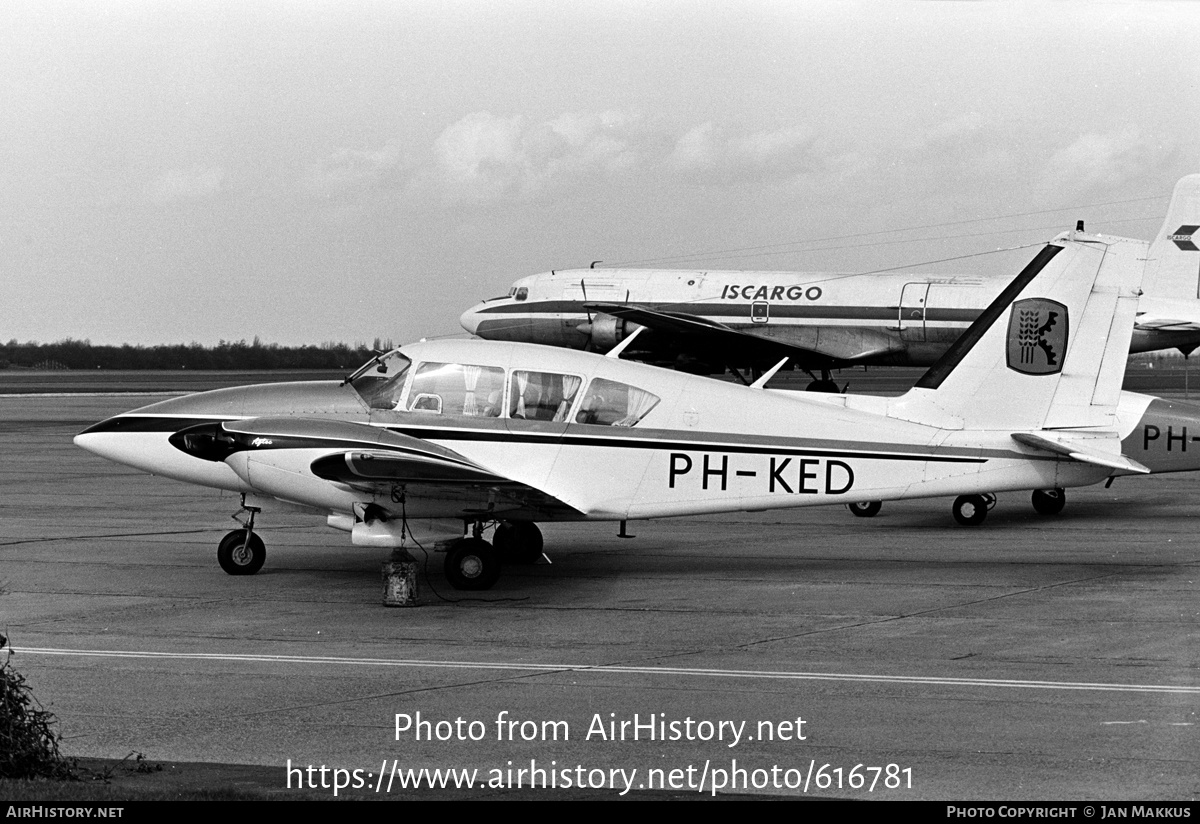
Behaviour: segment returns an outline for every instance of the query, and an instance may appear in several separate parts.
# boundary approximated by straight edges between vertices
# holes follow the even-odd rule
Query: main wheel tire
[[[988,507],[986,498],[981,495],[964,495],[956,498],[952,507],[953,516],[960,525],[967,526],[976,526],[983,523],[987,515]]]
[[[540,530],[534,522],[503,522],[496,528],[492,541],[492,545],[504,564],[525,565],[534,563],[541,557],[544,545],[543,537]]]
[[[813,392],[819,392],[835,394],[840,394],[841,391],[835,382],[831,380],[823,380],[819,379],[811,382],[806,386],[806,391]]]
[[[232,575],[253,575],[261,569],[265,561],[265,544],[258,535],[247,530],[234,530],[226,535],[219,544],[217,554],[219,564],[226,573]]]
[[[455,542],[447,553],[444,567],[445,575],[454,588],[460,590],[476,591],[489,589],[499,577],[501,566],[499,555],[490,543],[478,538],[464,538]]]
[[[1054,515],[1060,513],[1066,504],[1065,490],[1058,488],[1047,490],[1033,490],[1032,495],[1032,505],[1036,512],[1043,515]]]
[[[857,517],[874,517],[881,509],[882,505],[882,501],[863,501],[854,503],[847,505],[849,510]]]

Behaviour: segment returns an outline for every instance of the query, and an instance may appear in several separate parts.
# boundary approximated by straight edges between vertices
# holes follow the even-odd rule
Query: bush
[[[24,677],[11,666],[12,651],[6,650],[0,653],[5,658],[0,665],[0,778],[43,778],[70,779],[75,777],[75,760],[62,756],[59,746],[61,736],[53,727],[58,723],[51,712],[45,710],[33,696],[31,689]],[[0,634],[0,649],[8,641]]]

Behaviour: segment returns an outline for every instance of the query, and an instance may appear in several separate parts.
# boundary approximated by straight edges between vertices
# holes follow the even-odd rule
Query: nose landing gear
[[[243,495],[242,509],[232,517],[237,520],[242,511],[248,513],[243,528],[229,532],[219,543],[217,553],[218,561],[222,569],[229,575],[251,575],[256,573],[264,566],[266,552],[264,541],[253,532],[255,515],[260,512],[260,508],[247,506]]]

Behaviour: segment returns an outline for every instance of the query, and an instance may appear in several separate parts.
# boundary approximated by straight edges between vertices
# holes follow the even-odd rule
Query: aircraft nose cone
[[[477,334],[477,330],[480,322],[480,309],[484,304],[477,304],[464,312],[460,317],[460,325],[467,331],[473,335]]]
[[[131,438],[123,434],[118,434],[111,431],[98,431],[99,424],[75,436],[73,440],[75,445],[95,455],[120,463],[127,463],[131,458],[136,456],[142,444],[137,442],[139,438]]]

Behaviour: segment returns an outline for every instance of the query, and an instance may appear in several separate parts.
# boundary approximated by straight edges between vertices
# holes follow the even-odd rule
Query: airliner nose
[[[474,335],[477,334],[477,330],[480,322],[480,311],[484,304],[480,303],[465,311],[460,317],[460,324],[465,330]]]

